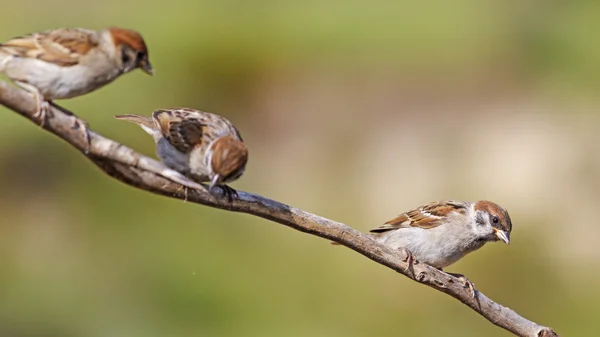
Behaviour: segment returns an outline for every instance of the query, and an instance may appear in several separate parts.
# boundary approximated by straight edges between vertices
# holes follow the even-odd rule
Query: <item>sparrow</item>
[[[467,254],[480,248],[488,242],[501,241],[509,245],[512,224],[509,214],[504,208],[490,201],[465,202],[461,201],[440,201],[431,203],[401,214],[383,225],[371,230],[370,233],[377,241],[394,249],[400,249],[404,248],[410,251],[417,260],[439,269],[446,267],[456,262]]]
[[[166,166],[185,175],[198,183],[209,182],[209,193],[215,185],[221,186],[231,202],[238,193],[226,184],[239,178],[244,172],[248,159],[248,151],[238,130],[230,121],[219,115],[187,108],[173,108],[153,111],[152,117],[130,114],[115,116],[115,118],[132,122],[138,124],[145,131],[153,137],[157,147],[157,155]]]
[[[154,72],[149,60],[148,50],[142,37],[137,31],[115,27],[111,27],[100,31],[77,28],[61,28],[27,35],[15,38],[0,44],[0,73],[4,74],[22,88],[34,94],[37,104],[36,116],[41,117],[43,126],[52,100],[70,98],[86,94],[100,88],[126,73],[138,68],[151,76]]]
[[[409,265],[415,260],[432,266],[440,270],[456,262],[469,253],[478,249],[489,242],[501,241],[509,245],[512,222],[507,210],[490,201],[467,202],[450,200],[430,203],[399,215],[381,226],[371,230],[370,234],[375,240],[392,248],[405,251]],[[474,284],[461,274],[450,274],[460,278],[471,291],[474,298],[475,292]]]
[[[405,261],[408,262],[407,271],[415,260],[427,264],[440,270],[456,262],[469,253],[480,248],[487,243],[501,241],[509,245],[512,222],[507,210],[490,201],[467,202],[451,200],[430,203],[401,214],[381,226],[371,230],[369,235],[380,243],[388,246],[393,249],[404,251],[406,255]],[[474,284],[461,274],[448,273],[454,276],[460,278],[471,291],[472,297],[476,295]]]

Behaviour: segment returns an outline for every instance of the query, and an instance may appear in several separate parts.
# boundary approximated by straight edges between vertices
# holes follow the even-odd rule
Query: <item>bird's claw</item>
[[[221,188],[223,197],[227,198],[228,202],[232,203],[235,199],[239,198],[239,196],[236,190],[228,186],[223,184],[224,185],[214,185]],[[214,188],[212,185],[208,190],[208,192],[214,196],[218,193],[214,193]]]
[[[86,122],[77,118],[76,116],[73,116],[74,120],[72,126],[73,128],[82,130],[84,138],[86,145],[85,153],[86,155],[90,153],[91,147],[91,135],[90,137],[88,126]]]
[[[239,198],[239,196],[236,190],[226,185],[221,185],[221,187],[225,196],[228,200],[230,203]]]
[[[48,116],[50,113],[50,103],[47,101],[42,100],[38,100],[37,105],[37,110],[35,114],[33,116],[40,119],[40,127],[44,127],[46,123]]]
[[[470,290],[472,298],[476,298],[477,291],[475,288],[475,284],[468,279],[465,275],[461,274],[447,273],[459,279],[463,282],[463,287],[467,288]]]
[[[184,195],[184,202],[187,202],[188,200],[188,187],[184,185],[182,185],[177,189],[176,193],[179,194],[183,189]]]
[[[404,272],[407,272],[412,268],[415,261],[413,254],[406,248],[402,248],[400,249],[405,256],[402,261],[407,263],[407,265],[405,269],[404,268]]]

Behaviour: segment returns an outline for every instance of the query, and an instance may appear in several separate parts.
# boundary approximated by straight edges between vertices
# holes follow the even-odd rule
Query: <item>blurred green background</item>
[[[58,103],[78,113],[94,130],[152,156],[155,151],[150,137],[136,126],[114,120],[113,115],[126,113],[149,114],[156,108],[186,106],[222,114],[239,126],[251,152],[246,174],[232,187],[255,192],[367,231],[406,210],[439,199],[492,200],[509,209],[514,225],[511,245],[491,244],[447,269],[465,274],[487,295],[532,320],[550,326],[565,336],[593,335],[600,310],[600,294],[594,290],[600,280],[599,228],[596,218],[600,194],[599,114],[600,62],[600,2],[596,1],[371,1],[209,1],[73,0],[45,1],[4,2],[0,41],[27,33],[59,27],[101,28],[116,25],[139,30],[145,37],[156,73],[153,79],[137,71],[94,93]],[[328,242],[248,215],[230,213],[149,194],[109,179],[74,149],[12,112],[0,106],[0,220],[0,336],[32,337],[177,336],[505,336],[509,335],[452,298],[411,281],[344,248],[331,247]]]

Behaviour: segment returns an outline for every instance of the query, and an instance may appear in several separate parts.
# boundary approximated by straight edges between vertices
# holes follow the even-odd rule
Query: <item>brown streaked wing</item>
[[[8,47],[12,49],[20,56],[27,56],[26,53],[27,51],[36,49],[37,45],[35,39],[33,35],[24,35],[26,36],[16,37],[10,40],[3,42],[0,46],[4,47]]]
[[[413,210],[406,212],[387,222],[383,225],[372,230],[373,233],[379,233],[402,228],[418,227],[425,229],[435,228],[441,224],[444,217],[448,214],[454,211],[463,211],[466,207],[464,203],[452,201],[446,201],[442,202],[436,202],[425,205]]]
[[[158,110],[153,113],[153,117],[157,123],[162,134],[176,149],[182,152],[187,153],[202,142],[203,129],[204,125],[199,119],[192,117],[184,111],[176,110]]]
[[[9,47],[20,56],[34,58],[64,66],[72,66],[78,64],[80,56],[87,54],[91,49],[98,45],[98,42],[93,31],[78,29],[62,29],[49,31],[28,35],[10,40],[2,44],[2,46]]]
[[[4,42],[0,45],[6,49],[10,47],[10,51],[14,53],[13,54],[24,57],[35,57],[35,55],[29,55],[28,53],[39,50],[39,46],[37,43],[36,36],[39,34],[30,34],[22,36],[16,37]]]

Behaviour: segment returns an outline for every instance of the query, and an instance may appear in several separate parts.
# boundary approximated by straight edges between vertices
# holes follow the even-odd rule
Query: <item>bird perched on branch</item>
[[[378,241],[395,249],[406,248],[412,253],[417,260],[437,268],[443,268],[456,262],[467,254],[480,248],[487,242],[501,241],[507,244],[510,242],[510,233],[512,229],[512,223],[508,212],[500,206],[490,201],[464,202],[460,201],[441,201],[425,205],[401,214],[383,225],[370,231],[372,236]]]
[[[153,75],[153,69],[149,61],[148,50],[141,35],[134,30],[112,27],[100,31],[96,31],[79,28],[61,28],[27,35],[15,38],[0,44],[0,71],[21,87],[34,94],[37,104],[36,116],[41,118],[43,126],[50,108],[50,102],[55,99],[66,99],[86,94],[100,88],[126,73],[138,68],[148,74]]]
[[[210,113],[187,108],[174,108],[154,111],[151,117],[130,114],[117,116],[115,118],[132,122],[141,126],[146,132],[152,136],[157,146],[157,155],[165,165],[187,176],[197,182],[210,182],[209,193],[216,184],[221,186],[231,202],[237,192],[225,184],[239,178],[244,172],[248,157],[248,151],[239,132],[232,123],[223,117]]]
[[[466,202],[460,201],[440,201],[431,203],[401,214],[383,225],[370,231],[369,235],[379,242],[392,248],[405,251],[409,267],[416,260],[439,269],[446,267],[456,262],[467,254],[480,248],[488,242],[502,241],[508,245],[512,228],[511,219],[507,211],[499,205],[489,201]],[[454,274],[464,280],[466,285],[475,293],[473,284],[463,275]]]

